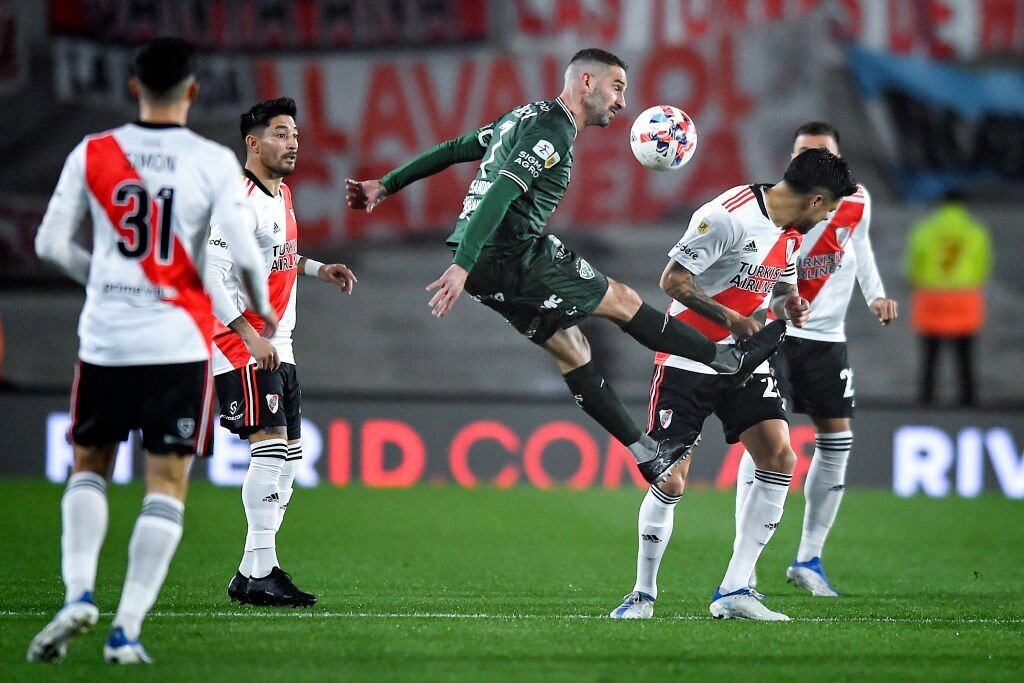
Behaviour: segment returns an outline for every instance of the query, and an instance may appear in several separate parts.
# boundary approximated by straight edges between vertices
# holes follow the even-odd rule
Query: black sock
[[[645,346],[652,350],[683,357],[707,364],[714,360],[717,350],[716,345],[695,329],[672,317],[658,311],[646,303],[642,303],[640,308],[632,319],[622,327],[624,331]]]
[[[599,373],[592,361],[565,374],[564,378],[578,405],[607,431],[624,445],[628,447],[638,442],[643,432],[636,426],[612,388]]]

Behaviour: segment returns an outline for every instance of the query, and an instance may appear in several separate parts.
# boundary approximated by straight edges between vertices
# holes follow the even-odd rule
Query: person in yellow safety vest
[[[913,289],[912,324],[921,337],[923,355],[920,380],[920,403],[931,406],[934,402],[937,357],[941,346],[949,344],[954,346],[959,362],[960,403],[964,406],[975,406],[976,394],[972,360],[974,341],[984,322],[984,285],[990,275],[993,259],[988,229],[972,217],[964,206],[960,192],[949,192],[933,213],[915,225],[910,234],[906,263],[906,271]]]

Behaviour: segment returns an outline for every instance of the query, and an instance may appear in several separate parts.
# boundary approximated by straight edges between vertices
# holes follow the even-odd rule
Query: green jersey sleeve
[[[411,183],[444,170],[454,164],[482,159],[493,132],[493,124],[489,124],[473,132],[441,143],[417,156],[408,162],[386,174],[380,181],[389,194],[394,194]]]
[[[563,132],[535,124],[522,132],[518,140],[507,156],[498,174],[510,178],[526,193],[535,181],[553,168],[566,157],[571,146],[571,142]]]
[[[496,179],[488,190],[467,224],[462,238],[453,258],[453,262],[468,271],[472,269],[484,245],[500,223],[512,202],[523,193],[521,187],[507,176],[501,176]]]

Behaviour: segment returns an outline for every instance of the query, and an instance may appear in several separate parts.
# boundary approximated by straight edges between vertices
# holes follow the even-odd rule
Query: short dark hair
[[[619,67],[628,72],[628,66],[624,61],[615,55],[607,51],[597,48],[588,48],[579,51],[573,56],[569,63],[570,65],[579,61],[593,61]]]
[[[814,193],[820,189],[828,191],[835,199],[851,195],[857,190],[856,182],[852,176],[846,160],[824,149],[816,148],[806,150],[792,159],[784,175],[784,180],[794,192],[805,195]]]
[[[297,110],[296,102],[291,98],[283,97],[258,103],[240,116],[240,130],[243,141],[256,128],[265,128],[274,117],[285,115],[295,118]]]
[[[159,37],[148,41],[137,49],[134,56],[134,74],[147,93],[157,98],[165,97],[177,86],[195,73],[195,49],[190,43],[179,38],[167,37]]]
[[[832,137],[838,145],[840,142],[840,136],[838,131],[831,125],[825,122],[819,121],[812,121],[799,126],[794,133],[793,138],[794,141],[802,135],[806,135],[819,136],[824,135]]]

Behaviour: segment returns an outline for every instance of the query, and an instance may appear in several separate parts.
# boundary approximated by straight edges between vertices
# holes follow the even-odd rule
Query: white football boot
[[[790,619],[787,615],[772,611],[763,604],[756,593],[748,588],[743,588],[723,595],[718,590],[713,597],[709,608],[712,616],[717,619],[740,619],[770,621],[789,621]]]
[[[652,618],[655,599],[648,594],[639,591],[635,591],[625,596],[623,603],[609,614],[610,617],[616,619],[647,619]]]
[[[78,600],[65,604],[47,625],[32,640],[26,656],[27,660],[31,662],[39,661],[57,663],[67,655],[68,643],[73,637],[84,633],[97,623],[99,615],[98,607],[93,602],[91,593],[86,592]]]
[[[139,640],[129,640],[124,633],[123,629],[119,626],[113,628],[104,647],[104,658],[106,662],[126,665],[131,664],[149,664],[153,662]]]
[[[813,596],[824,597],[839,597],[838,593],[830,584],[821,564],[820,557],[815,557],[805,562],[794,561],[787,570],[786,575],[788,581],[798,587],[810,591]]]

